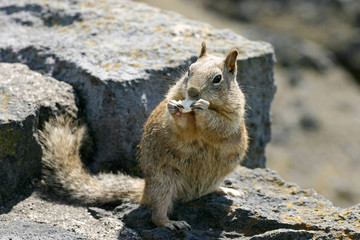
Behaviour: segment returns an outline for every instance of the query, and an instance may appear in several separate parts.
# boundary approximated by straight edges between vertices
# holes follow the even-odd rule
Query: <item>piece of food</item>
[[[191,107],[194,102],[194,101],[187,99],[183,100],[181,100],[177,101],[179,108],[179,110],[183,113],[187,113],[193,111],[192,107]]]

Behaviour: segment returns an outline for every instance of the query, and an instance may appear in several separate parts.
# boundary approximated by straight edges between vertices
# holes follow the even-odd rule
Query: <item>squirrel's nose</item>
[[[198,100],[199,96],[199,92],[196,88],[192,87],[190,87],[187,91],[188,95],[190,99]]]

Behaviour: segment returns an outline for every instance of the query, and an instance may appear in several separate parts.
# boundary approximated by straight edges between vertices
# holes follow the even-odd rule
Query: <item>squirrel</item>
[[[43,149],[43,175],[46,183],[59,189],[75,200],[88,204],[102,204],[124,200],[130,200],[150,207],[152,211],[152,222],[159,227],[166,227],[172,230],[183,229],[192,229],[186,221],[175,221],[169,220],[168,215],[172,210],[174,203],[180,201],[190,201],[212,192],[237,196],[241,194],[238,190],[220,187],[225,177],[235,169],[245,156],[248,146],[248,137],[245,122],[245,98],[236,80],[238,51],[233,48],[225,58],[218,57],[207,53],[205,41],[201,46],[201,52],[196,62],[190,65],[189,69],[170,89],[165,98],[152,112],[145,123],[141,140],[139,146],[139,160],[144,179],[132,177],[121,173],[115,174],[110,173],[104,174],[92,175],[84,168],[80,155],[80,150],[87,138],[86,126],[79,124],[70,117],[59,116],[46,122],[43,129],[39,134]]]

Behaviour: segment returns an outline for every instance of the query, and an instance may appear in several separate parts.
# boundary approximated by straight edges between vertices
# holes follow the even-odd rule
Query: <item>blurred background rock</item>
[[[278,88],[272,107],[273,118],[272,133],[272,141],[267,148],[267,166],[277,171],[286,180],[295,182],[304,187],[313,188],[333,202],[336,206],[347,207],[360,203],[360,3],[356,0],[311,1],[307,0],[274,0],[268,1],[250,0],[136,0],[158,7],[177,12],[189,18],[207,22],[218,28],[229,28],[252,40],[263,40],[273,44],[277,58],[277,66],[275,70],[275,80]],[[258,91],[251,86],[241,86],[245,92]]]

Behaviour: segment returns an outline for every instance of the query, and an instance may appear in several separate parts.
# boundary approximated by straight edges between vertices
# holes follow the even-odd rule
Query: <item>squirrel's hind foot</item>
[[[191,226],[185,221],[175,221],[167,219],[165,220],[155,222],[158,227],[165,227],[169,229],[174,231],[177,230],[191,230]]]
[[[243,198],[245,196],[244,192],[231,188],[224,187],[220,187],[214,192],[217,193],[218,193],[222,195],[230,195],[228,196]]]

